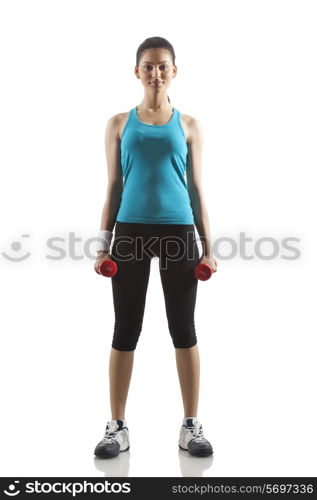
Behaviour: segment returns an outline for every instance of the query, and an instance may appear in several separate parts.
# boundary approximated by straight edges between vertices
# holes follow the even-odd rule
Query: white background
[[[316,202],[316,3],[312,1],[180,1],[152,3],[141,1],[29,1],[1,1],[0,19],[1,69],[1,207],[0,269],[1,273],[1,476],[26,476],[316,476]],[[201,363],[199,419],[214,448],[214,458],[198,459],[178,450],[178,437],[183,411],[172,342],[168,332],[157,260],[152,263],[143,327],[135,358],[126,414],[130,432],[131,450],[110,461],[96,460],[92,454],[110,416],[108,385],[108,365],[114,318],[110,280],[97,275],[93,269],[93,245],[90,258],[83,243],[98,231],[107,183],[104,143],[105,125],[112,114],[129,110],[143,100],[143,87],[134,74],[135,54],[145,37],[164,36],[174,45],[178,73],[168,92],[174,107],[201,120],[204,132],[203,175],[213,240],[229,238],[239,246],[232,257],[230,243],[219,245],[218,271],[209,282],[199,282],[195,319]],[[255,254],[255,243],[264,236],[277,240],[278,256],[267,260]],[[47,248],[46,240],[52,237],[63,238],[64,259],[51,260],[60,254]],[[283,238],[298,238],[299,259],[287,260],[294,253],[281,247]],[[240,254],[239,233],[248,236],[247,254],[255,258],[247,260]],[[69,233],[77,236],[75,257],[69,253]],[[261,252],[269,256],[273,245],[261,245]],[[11,260],[29,252],[30,256],[19,263]],[[22,244],[20,251],[10,247],[14,241]]]

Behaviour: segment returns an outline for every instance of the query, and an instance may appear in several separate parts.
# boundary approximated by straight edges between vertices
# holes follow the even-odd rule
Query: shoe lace
[[[117,423],[112,422],[108,422],[106,428],[104,437],[102,441],[110,443],[115,441],[119,431],[119,427]]]
[[[204,436],[203,431],[202,425],[198,422],[194,422],[193,425],[193,427],[189,427],[188,429],[191,433],[193,436],[195,441],[202,441],[206,439]]]

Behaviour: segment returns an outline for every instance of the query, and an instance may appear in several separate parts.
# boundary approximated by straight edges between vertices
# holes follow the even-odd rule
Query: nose
[[[159,67],[155,67],[154,71],[152,75],[152,79],[160,80],[161,75],[161,71],[160,71]]]

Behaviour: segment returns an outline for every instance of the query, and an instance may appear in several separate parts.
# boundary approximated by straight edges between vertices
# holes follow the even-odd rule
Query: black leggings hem
[[[119,351],[133,351],[137,348],[136,347],[132,348],[123,348],[112,345],[111,347],[114,349],[118,350]]]

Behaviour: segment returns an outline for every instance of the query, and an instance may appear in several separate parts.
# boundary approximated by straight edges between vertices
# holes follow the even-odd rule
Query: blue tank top
[[[185,134],[180,119],[180,112],[173,107],[173,114],[168,123],[161,125],[152,125],[143,123],[138,116],[136,108],[132,108],[122,133],[121,142],[121,162],[123,177],[123,188],[120,206],[116,220],[120,222],[127,222],[159,224],[194,224],[194,219],[185,177],[187,155],[188,151]]]

